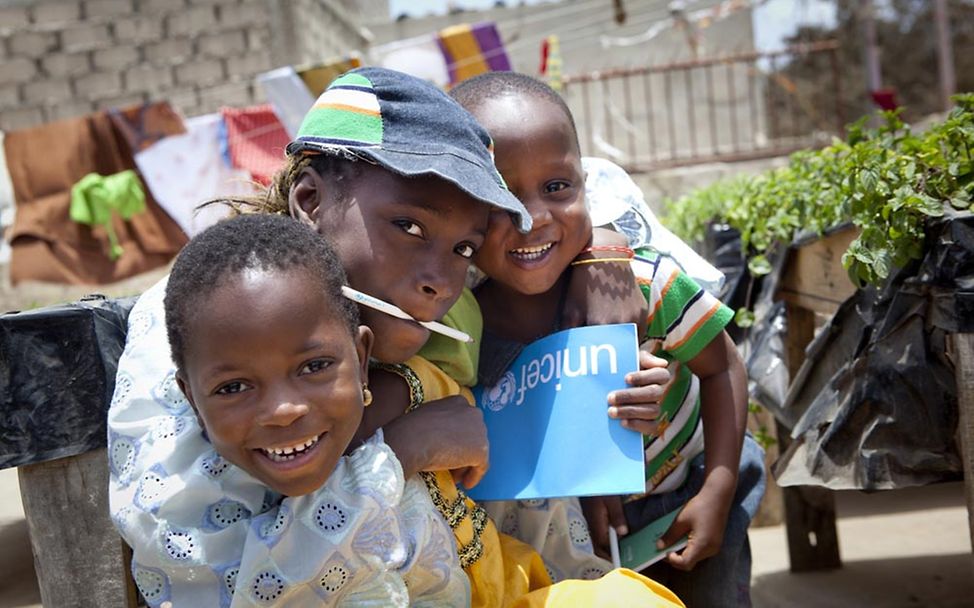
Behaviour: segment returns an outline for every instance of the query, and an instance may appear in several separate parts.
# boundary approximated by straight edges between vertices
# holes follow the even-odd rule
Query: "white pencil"
[[[467,334],[438,322],[417,321],[407,313],[394,305],[346,286],[342,286],[342,293],[348,299],[360,304],[401,319],[414,321],[430,330],[462,342],[469,343],[475,341]]]
[[[617,533],[614,527],[610,525],[608,528],[611,561],[615,569],[621,567],[621,563],[619,550],[618,537]]]

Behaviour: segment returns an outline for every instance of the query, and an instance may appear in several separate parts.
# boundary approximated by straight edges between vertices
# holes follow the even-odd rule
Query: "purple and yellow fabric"
[[[450,78],[450,84],[454,85],[465,79],[490,71],[508,71],[512,69],[509,59],[495,24],[491,22],[482,22],[473,25],[467,24],[456,25],[441,30],[438,35],[438,44],[445,58]]]

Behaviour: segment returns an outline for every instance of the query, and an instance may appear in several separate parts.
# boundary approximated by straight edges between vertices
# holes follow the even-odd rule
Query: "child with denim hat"
[[[653,408],[634,404],[619,393],[609,395],[609,415],[644,433],[647,465],[646,494],[622,501],[618,496],[586,500],[593,538],[604,547],[609,524],[635,532],[674,509],[682,510],[662,539],[668,545],[689,534],[687,549],[669,554],[665,564],[651,568],[651,576],[673,588],[691,606],[749,606],[750,561],[746,529],[763,492],[764,474],[760,448],[745,433],[747,394],[746,374],[740,357],[724,328],[734,314],[687,276],[673,260],[649,248],[591,247],[592,223],[585,204],[585,179],[574,121],[563,99],[547,85],[521,73],[493,72],[463,82],[450,92],[487,128],[496,143],[495,163],[509,186],[532,213],[533,227],[528,234],[513,230],[508,219],[492,215],[487,237],[473,261],[488,279],[474,291],[483,311],[485,328],[482,352],[516,355],[521,345],[557,329],[559,308],[572,272],[587,266],[630,266],[649,305],[648,325],[640,349],[666,360],[672,379],[659,387]],[[488,387],[493,380],[481,375]]]
[[[261,200],[235,202],[254,211],[287,214],[331,240],[353,288],[394,304],[421,322],[439,319],[458,302],[471,257],[482,244],[490,207],[511,217],[522,230],[530,228],[530,218],[492,166],[489,136],[466,112],[435,87],[401,73],[365,67],[337,78],[309,112],[296,139],[288,148],[288,163]],[[110,498],[113,521],[133,550],[133,575],[151,605],[245,605],[263,600],[257,594],[273,582],[273,605],[288,605],[302,593],[328,591],[327,603],[342,603],[361,578],[351,571],[337,577],[330,561],[304,558],[307,543],[324,541],[307,535],[307,527],[342,534],[345,506],[329,503],[316,491],[299,497],[282,495],[215,453],[177,385],[164,329],[163,281],[144,294],[131,312],[126,349],[119,362],[116,389],[109,412]],[[383,427],[383,434],[366,441],[386,443],[400,460],[404,479],[419,471],[456,470],[468,486],[476,482],[486,465],[486,438],[480,413],[458,396],[447,397],[400,416],[407,402],[387,421],[379,404],[390,399],[378,375],[370,381],[378,419],[362,425],[367,428]],[[459,538],[471,531],[468,556],[487,566],[479,573],[468,567],[475,598],[480,580],[506,605],[550,583],[535,553],[511,538],[501,545],[495,529],[474,509],[457,509],[448,518]],[[426,327],[364,308],[361,321],[376,334],[372,357],[395,364],[413,356],[428,338]],[[435,555],[418,553],[382,565],[407,579],[432,568],[451,569],[458,561],[456,550]],[[386,559],[397,530],[377,526],[354,545],[355,552]],[[637,587],[644,598],[649,594],[661,605],[680,605],[642,577],[621,573],[616,589]],[[387,597],[376,601],[391,605],[423,601],[423,597]],[[442,592],[426,578],[407,587]],[[405,390],[398,378],[387,375],[386,384],[394,390]],[[268,547],[284,550],[290,560],[275,560]],[[446,604],[467,604],[471,598],[456,596]],[[578,593],[588,593],[594,588],[586,584]]]

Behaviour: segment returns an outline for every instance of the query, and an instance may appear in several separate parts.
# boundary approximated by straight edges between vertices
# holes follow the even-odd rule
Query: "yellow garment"
[[[549,587],[551,582],[540,556],[528,545],[498,531],[481,507],[458,489],[448,470],[424,475],[434,503],[439,508],[453,528],[462,565],[470,578],[471,588],[471,607],[506,607],[533,590]],[[460,394],[473,405],[473,397],[469,389],[460,385],[440,369],[425,359],[417,356],[410,359],[404,365],[386,368],[403,376],[410,388],[412,408],[424,402]]]
[[[646,577],[627,569],[616,569],[597,580],[565,580],[546,588],[534,591],[520,598],[512,607],[517,608],[582,606],[604,608],[632,608],[636,606],[650,608],[685,608],[685,604],[667,588]]]
[[[539,554],[530,546],[508,535],[499,532],[481,507],[459,490],[448,471],[422,473],[434,503],[453,528],[462,565],[471,582],[471,606],[476,608],[511,607],[531,608],[573,606],[630,608],[634,606],[658,608],[686,607],[671,591],[646,577],[626,569],[617,569],[597,580],[565,580],[553,585]],[[473,394],[436,366],[422,357],[416,356],[401,365],[380,365],[404,378],[410,390],[412,409],[426,402],[453,395],[461,395],[473,406]]]

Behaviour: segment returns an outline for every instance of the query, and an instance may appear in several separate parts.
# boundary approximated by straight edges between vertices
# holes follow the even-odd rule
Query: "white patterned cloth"
[[[151,607],[169,601],[175,606],[464,606],[469,604],[469,581],[459,566],[453,534],[431,502],[424,484],[416,478],[406,482],[396,458],[379,433],[341,461],[323,488],[301,497],[283,497],[219,456],[204,437],[192,409],[176,385],[166,334],[163,306],[165,278],[140,298],[130,314],[127,344],[119,363],[116,387],[109,413],[110,508],[114,523],[134,552],[132,568],[135,581]]]
[[[186,133],[166,137],[134,155],[134,160],[149,191],[153,197],[190,238],[228,215],[228,208],[219,205],[197,209],[201,203],[222,196],[251,195],[256,192],[252,177],[248,171],[230,166],[222,154],[219,134],[223,124],[223,117],[218,113],[185,119]]]
[[[582,512],[578,498],[551,498],[547,499],[496,501],[487,501],[480,503],[495,522],[499,530],[531,546],[541,555],[552,582],[570,579],[594,580],[600,578],[614,568],[612,564],[594,554],[594,550],[586,521]]]
[[[608,227],[626,236],[632,249],[649,246],[674,260],[684,272],[713,295],[719,293],[725,280],[723,273],[709,263],[684,242],[662,225],[645,201],[642,191],[623,168],[608,160],[592,157],[583,157],[581,161],[586,177],[586,204],[593,226]]]

